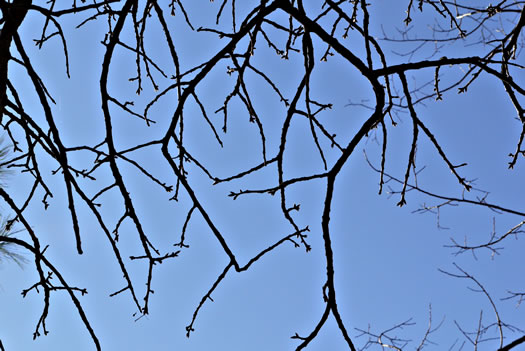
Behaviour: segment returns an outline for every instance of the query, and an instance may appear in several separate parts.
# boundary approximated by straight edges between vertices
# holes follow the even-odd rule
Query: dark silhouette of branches
[[[345,1],[259,0],[240,2],[224,0],[215,6],[202,2],[202,14],[193,12],[189,1],[95,0],[91,3],[52,0],[37,4],[30,0],[0,0],[0,123],[12,148],[0,151],[0,178],[5,170],[25,176],[30,186],[18,194],[2,185],[0,195],[10,212],[0,226],[0,262],[7,258],[21,264],[30,255],[39,278],[23,295],[43,289],[43,310],[35,325],[34,338],[49,333],[46,324],[52,293],[66,291],[98,351],[103,348],[78,299],[88,290],[70,285],[48,257],[34,218],[27,218],[28,208],[56,206],[55,195],[64,193],[76,254],[83,255],[88,238],[86,223],[94,223],[110,248],[123,280],[111,297],[128,292],[139,319],[150,312],[156,267],[164,262],[173,262],[191,247],[187,241],[195,217],[203,220],[227,261],[199,302],[186,329],[187,337],[196,330],[198,321],[213,293],[235,273],[243,273],[285,244],[312,251],[311,237],[322,238],[325,274],[322,292],[323,313],[304,337],[296,331],[297,351],[308,347],[332,316],[348,350],[383,348],[406,350],[412,340],[395,334],[414,324],[411,318],[381,332],[351,326],[339,309],[336,278],[333,213],[344,170],[363,142],[380,134],[379,167],[365,159],[378,176],[380,195],[386,186],[401,208],[409,202],[413,191],[439,202],[414,211],[437,213],[440,228],[440,210],[445,206],[472,205],[519,218],[511,228],[497,232],[495,226],[488,241],[477,243],[451,241],[456,254],[487,250],[496,255],[510,237],[521,237],[525,214],[523,209],[488,202],[488,192],[479,191],[465,175],[468,160],[459,160],[426,119],[424,105],[434,99],[444,104],[454,91],[462,95],[485,78],[497,83],[515,111],[520,133],[509,155],[508,168],[516,167],[524,155],[525,119],[522,52],[524,47],[525,1],[501,1],[496,4],[451,1],[411,0],[399,5],[407,10],[398,31],[380,31],[376,18],[381,5],[358,0]],[[88,23],[104,29],[102,60],[82,62],[100,70],[96,94],[100,107],[95,118],[104,127],[101,135],[85,130],[91,142],[73,144],[61,122],[60,99],[55,99],[50,78],[34,58],[29,45],[42,49],[58,40],[65,75],[70,78],[78,45],[67,39],[73,30],[89,30]],[[284,224],[280,236],[243,261],[212,212],[216,204],[205,200],[200,175],[209,182],[209,192],[228,187],[231,199],[274,196]],[[365,105],[367,116],[349,133],[332,101],[324,101],[316,86],[321,64],[341,73],[355,72],[367,86],[369,101],[349,104],[347,111]],[[204,124],[200,144],[226,150],[232,127],[239,123],[242,115],[255,132],[257,151],[241,168],[215,167],[210,157],[196,148],[191,126],[197,119]],[[497,329],[498,350],[512,350],[525,341],[524,331],[505,323],[496,302],[477,278],[455,265],[459,273],[443,272],[449,276],[470,281],[489,299],[496,321],[486,326],[481,312],[476,330],[468,333],[458,325],[460,337],[478,349],[491,329]],[[180,228],[167,219],[176,239],[167,245],[155,233],[143,216],[137,184],[150,195],[159,190],[180,206],[183,220]],[[453,196],[429,190],[418,182],[417,154],[421,143],[428,143],[463,195]],[[323,209],[318,219],[308,217],[306,225],[292,191],[305,184],[322,184],[323,196],[305,201],[317,201]],[[401,113],[409,119],[410,145],[395,160],[404,159],[401,174],[391,163],[394,142],[390,136]],[[181,34],[173,26],[180,19],[188,36],[198,36],[215,50],[200,63],[181,49]],[[299,174],[292,172],[290,150],[297,139],[314,147],[312,154],[303,155],[313,167]],[[433,345],[432,335],[443,323],[434,326],[430,306],[428,327],[416,344],[417,351]],[[27,38],[20,29],[30,17],[43,19],[41,30]],[[143,124],[137,136],[122,127],[122,115]],[[293,62],[296,81],[284,76],[280,63]],[[131,275],[129,266],[131,261],[144,266],[144,276]],[[12,69],[21,70],[32,91],[22,88]],[[296,121],[307,122],[307,132],[299,136],[293,134]],[[119,238],[134,242],[139,251],[129,254]],[[127,82],[120,81],[120,66],[133,69]],[[118,207],[118,216],[106,214],[108,198]],[[523,300],[523,293],[508,291],[507,299]],[[212,7],[212,22],[198,25]],[[432,27],[423,35],[415,34],[421,24]],[[263,174],[267,183],[247,181]],[[10,234],[24,232],[29,240],[19,239]],[[216,74],[223,78],[220,84],[209,83]],[[425,83],[411,78],[428,73]],[[64,24],[73,17],[76,28]],[[509,333],[521,335],[509,343]],[[84,86],[73,93],[82,98]],[[310,230],[312,223],[320,224],[320,230]],[[13,246],[28,251],[23,256]],[[461,44],[462,50],[446,49]],[[157,209],[168,205],[154,202]],[[11,231],[18,223],[23,228]]]

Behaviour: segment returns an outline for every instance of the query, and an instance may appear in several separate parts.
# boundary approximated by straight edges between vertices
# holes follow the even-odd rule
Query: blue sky
[[[26,212],[48,255],[71,285],[88,288],[88,295],[79,298],[105,350],[292,350],[299,344],[290,336],[309,334],[323,312],[322,287],[325,281],[325,262],[320,223],[326,180],[294,185],[287,190],[288,205],[302,204],[295,218],[300,226],[309,226],[308,240],[311,253],[286,242],[242,273],[230,272],[200,311],[189,340],[184,333],[200,300],[229,261],[200,215],[193,215],[186,234],[187,248],[178,257],[155,267],[149,315],[135,321],[136,308],[128,293],[107,297],[125,285],[106,239],[86,206],[78,205],[85,255],[77,256],[62,180],[49,174],[57,166],[43,155],[40,163],[55,194],[47,211],[35,200]],[[521,218],[467,205],[442,207],[438,224],[451,229],[438,229],[436,215],[415,213],[422,205],[435,206],[439,201],[409,191],[406,206],[396,207],[400,195],[378,194],[379,175],[366,164],[363,149],[375,166],[379,166],[381,131],[377,130],[358,146],[338,177],[331,219],[338,307],[355,344],[362,347],[368,338],[354,328],[379,333],[409,319],[416,324],[395,332],[399,337],[412,340],[407,349],[416,349],[428,325],[429,303],[434,325],[443,324],[431,337],[427,350],[457,349],[466,340],[454,324],[473,332],[482,310],[484,326],[495,321],[489,302],[467,279],[455,279],[438,272],[438,268],[456,273],[454,262],[477,278],[496,301],[504,322],[525,329],[522,309],[516,307],[516,301],[499,301],[510,291],[524,291],[523,239],[507,238],[501,255],[491,257],[489,250],[455,256],[449,239],[479,243],[489,240],[494,221],[499,234],[519,223]],[[446,93],[443,101],[427,100],[415,106],[418,114],[434,134],[454,164],[469,163],[458,170],[468,179],[476,179],[474,187],[490,191],[488,202],[523,211],[522,160],[511,170],[507,170],[508,154],[514,151],[521,127],[499,81],[482,75],[466,94]],[[40,51],[32,44],[43,24],[42,16],[31,12],[21,27],[22,39],[35,67],[57,102],[53,109],[65,146],[94,145],[105,138],[98,87],[104,46],[100,44],[106,27],[102,19],[74,29],[85,15],[60,18],[68,43],[72,78],[67,80],[60,41],[53,37]],[[280,212],[278,195],[244,195],[233,201],[227,194],[240,189],[259,189],[278,184],[275,166],[239,181],[215,185],[192,164],[186,164],[189,181],[241,264],[292,231]],[[0,268],[0,338],[7,350],[94,350],[94,346],[66,294],[53,293],[47,327],[51,334],[31,340],[42,306],[42,295],[31,291],[24,300],[19,293],[37,280],[31,261],[23,268],[3,262]],[[231,175],[262,162],[259,132],[237,99],[231,103],[227,134],[221,133],[222,115],[212,113],[221,106],[236,79],[226,74],[226,61],[215,68],[196,90],[225,145],[221,149],[193,101],[185,109],[185,141],[187,149],[218,177]],[[366,107],[348,105],[371,98],[371,89],[357,71],[335,55],[325,63],[318,60],[326,48],[316,41],[316,69],[312,78],[312,95],[318,101],[334,105],[320,117],[344,146],[371,113]],[[183,190],[178,201],[126,164],[121,167],[138,213],[152,241],[164,252],[173,251],[191,203]],[[176,106],[175,94],[162,99],[149,113],[157,123],[151,126],[111,106],[117,145],[121,149],[162,136]],[[284,161],[286,178],[323,171],[306,119],[299,116],[292,123]],[[427,190],[461,198],[462,190],[427,138],[421,132],[416,163],[419,170],[418,184]],[[183,71],[205,61],[226,42],[213,34],[191,32],[178,11],[171,23]],[[274,92],[255,74],[246,80],[266,130],[268,155],[277,153],[279,133],[286,109]],[[252,62],[276,81],[290,100],[301,77],[302,55],[294,54],[286,61],[276,57],[261,39]],[[127,81],[134,75],[134,56],[119,47],[110,72],[109,93],[123,101],[134,99],[138,111],[156,94],[144,78],[145,93],[135,96],[136,85]],[[413,126],[407,113],[395,117],[398,126],[389,125],[387,172],[401,179],[405,173]],[[382,0],[370,6],[373,34],[381,38],[381,24],[394,35],[394,28],[403,28],[404,9]],[[135,159],[168,184],[176,182],[157,146],[132,154]],[[44,119],[23,69],[10,65],[11,81],[23,95],[28,112],[42,124]],[[346,347],[332,316],[308,350],[334,350]],[[185,5],[195,28],[212,23],[220,2],[201,1]],[[158,28],[151,19],[146,46],[164,70],[173,74],[165,45],[159,37]],[[115,191],[102,196],[101,212],[112,228],[123,212],[122,200]],[[142,249],[130,220],[120,228],[122,256],[139,255]],[[18,203],[24,201],[31,178],[13,173],[8,181],[8,191]],[[435,57],[477,54],[484,48],[460,43],[441,48]],[[142,263],[126,261],[140,297],[144,294],[146,268]],[[97,182],[79,181],[91,195],[112,182],[107,167],[97,174]],[[425,26],[432,20],[415,12],[413,32],[420,36],[430,35]],[[433,69],[406,76],[412,88],[433,78]],[[84,152],[69,157],[80,168],[88,168],[93,158]],[[388,63],[404,62],[409,58],[393,54],[394,44],[385,42]],[[362,58],[364,46],[352,36],[343,43]],[[339,155],[326,139],[320,139],[330,165]],[[462,74],[457,66],[445,69],[442,85]],[[411,59],[426,59],[434,50],[430,44]],[[497,349],[498,339],[483,343],[487,350]],[[132,41],[129,22],[123,39]],[[464,196],[474,199],[482,194],[473,190]],[[509,341],[522,336],[505,331]],[[400,190],[400,185],[389,182],[393,189]],[[28,239],[23,231],[17,236]]]

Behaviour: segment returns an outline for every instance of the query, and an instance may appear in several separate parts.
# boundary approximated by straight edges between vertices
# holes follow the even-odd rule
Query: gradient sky
[[[77,256],[61,178],[49,175],[55,167],[49,160],[41,162],[55,194],[47,211],[36,200],[25,214],[47,248],[47,255],[71,285],[88,288],[88,295],[79,298],[105,350],[292,350],[298,344],[292,335],[309,335],[325,308],[321,293],[325,278],[324,248],[319,228],[326,181],[318,180],[288,188],[288,204],[302,204],[296,218],[300,226],[309,225],[310,253],[287,242],[242,273],[230,272],[198,314],[194,332],[188,340],[184,332],[197,305],[229,260],[199,214],[192,217],[185,237],[190,248],[155,268],[149,315],[136,321],[136,310],[128,293],[107,297],[125,285],[106,240],[86,206],[79,206],[85,255]],[[367,165],[362,149],[376,167],[380,164],[381,132],[376,130],[357,148],[338,178],[331,219],[338,306],[352,338],[359,347],[368,340],[357,329],[367,329],[376,334],[407,320],[416,323],[393,333],[411,341],[406,349],[416,349],[428,325],[430,304],[433,325],[443,324],[430,337],[429,350],[458,350],[465,339],[454,323],[469,331],[475,331],[482,310],[484,326],[496,322],[489,302],[470,281],[446,276],[438,268],[455,273],[454,262],[477,278],[496,301],[502,321],[525,330],[523,307],[518,308],[515,300],[499,301],[510,291],[524,291],[524,241],[508,238],[500,255],[492,256],[489,250],[455,255],[449,238],[481,244],[489,239],[494,226],[500,234],[520,222],[521,218],[471,206],[445,206],[440,210],[439,225],[435,214],[415,212],[424,206],[438,205],[438,201],[409,191],[406,207],[396,207],[400,194],[388,195],[388,186],[400,191],[400,184],[388,183],[383,194],[378,196],[379,175]],[[446,93],[443,101],[426,100],[416,106],[420,118],[430,127],[453,163],[469,163],[458,170],[479,189],[490,191],[488,202],[524,211],[523,159],[511,170],[507,169],[508,153],[514,152],[521,126],[500,82],[482,75],[466,94]],[[39,36],[44,20],[40,14],[30,13],[21,27],[21,36],[33,63],[57,103],[53,108],[65,146],[99,143],[104,136],[98,84],[104,50],[103,41],[105,25],[102,19],[74,29],[88,14],[60,18],[68,42],[72,77],[66,78],[61,43],[56,36],[39,51],[31,41]],[[215,185],[192,164],[188,164],[189,180],[241,263],[292,231],[280,212],[278,196],[246,195],[234,200],[226,195],[232,191],[276,185],[277,173],[275,167],[239,181]],[[37,280],[31,260],[21,269],[13,262],[0,265],[0,337],[6,350],[94,350],[93,344],[66,294],[53,292],[47,326],[50,333],[33,341],[31,337],[43,306],[42,295],[32,290],[24,300],[19,293]],[[231,104],[227,134],[221,133],[222,114],[215,114],[236,80],[226,74],[226,61],[216,67],[197,90],[225,144],[221,149],[195,103],[185,108],[186,148],[216,175],[223,178],[255,165],[262,161],[258,130],[237,100]],[[334,107],[321,117],[344,145],[371,113],[366,107],[353,105],[371,98],[371,89],[357,71],[336,56],[320,62],[326,46],[318,44],[311,96]],[[150,238],[165,251],[178,241],[187,212],[192,206],[183,190],[179,202],[127,166],[123,166],[125,179]],[[174,95],[160,101],[149,116],[158,122],[148,128],[143,121],[112,108],[117,148],[121,149],[161,136],[175,109],[176,99]],[[310,133],[308,120],[297,117],[293,122],[285,158],[285,177],[322,172],[322,163]],[[421,171],[417,184],[431,191],[461,198],[462,190],[427,138],[421,132],[416,164]],[[214,34],[190,32],[180,12],[170,18],[183,72],[207,59],[227,42],[218,40]],[[249,85],[267,132],[269,156],[276,153],[285,108],[273,91],[258,77],[250,75]],[[294,54],[287,62],[277,57],[261,39],[253,62],[279,83],[285,97],[291,98],[301,76],[302,55]],[[388,173],[402,178],[406,168],[413,126],[407,113],[396,115],[397,128],[389,125]],[[411,57],[396,55],[415,47],[384,42],[389,64],[445,56],[474,55],[489,49],[462,43],[440,47],[437,53],[432,42]],[[134,97],[134,56],[119,47],[110,74],[110,93],[124,101]],[[373,36],[382,37],[381,26],[393,37],[401,35],[394,28],[404,29],[404,9],[384,0],[371,5]],[[39,121],[43,118],[30,84],[20,67],[10,64],[10,79],[23,95],[29,113]],[[332,316],[308,350],[339,350],[346,346]],[[134,158],[169,184],[175,183],[158,148],[134,154]],[[195,28],[212,24],[220,2],[197,1],[185,5]],[[166,48],[152,19],[146,45],[163,69],[172,74]],[[103,214],[112,228],[123,210],[119,195],[109,192],[101,198]],[[130,221],[120,229],[123,257],[140,254],[140,246]],[[7,181],[9,192],[19,204],[26,196],[30,179],[15,173]],[[415,11],[413,34],[421,37],[431,35],[426,26],[434,20]],[[128,263],[133,280],[142,296],[146,271],[142,263]],[[97,175],[97,183],[81,182],[93,194],[111,181],[106,170]],[[433,69],[407,77],[412,89],[433,78]],[[444,68],[442,86],[461,75],[460,67]],[[91,156],[80,153],[69,158],[81,168],[88,168]],[[135,102],[139,106],[155,95],[145,78],[145,91]],[[353,47],[352,36],[343,43],[361,57],[364,51],[359,40]],[[496,350],[499,340],[484,342],[484,350]],[[484,193],[472,191],[464,196],[474,199]],[[327,153],[328,163],[333,162],[338,153]],[[522,336],[505,331],[509,341]],[[124,38],[131,40],[129,22]],[[320,143],[328,150],[329,142],[323,138]],[[16,236],[27,239],[23,231]]]

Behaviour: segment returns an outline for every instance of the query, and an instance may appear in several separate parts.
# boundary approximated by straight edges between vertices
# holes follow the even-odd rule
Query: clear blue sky
[[[310,253],[287,242],[242,273],[230,272],[201,310],[189,340],[184,333],[199,302],[229,261],[199,214],[193,215],[185,238],[190,247],[154,269],[150,314],[136,321],[132,314],[137,311],[127,292],[111,298],[107,296],[125,286],[107,241],[86,206],[78,206],[85,255],[77,255],[61,177],[49,176],[55,166],[49,159],[41,158],[55,195],[47,211],[35,200],[26,215],[47,250],[48,258],[58,267],[71,285],[89,289],[80,300],[105,350],[293,350],[298,343],[289,337],[309,334],[323,312],[322,287],[325,281],[325,260],[320,225],[325,186],[324,180],[293,186],[287,192],[288,204],[301,203],[301,210],[294,216],[300,226],[309,225]],[[396,207],[400,195],[378,195],[379,176],[365,162],[364,149],[374,165],[379,166],[381,133],[379,129],[358,146],[338,177],[331,219],[338,307],[356,345],[363,346],[367,339],[354,328],[369,329],[376,334],[411,318],[414,325],[395,332],[399,337],[412,340],[406,350],[416,348],[427,327],[430,303],[435,326],[444,318],[441,328],[431,335],[428,350],[446,350],[457,341],[454,351],[465,341],[454,321],[467,331],[475,330],[482,309],[484,326],[496,321],[486,296],[468,289],[476,287],[469,281],[445,276],[437,268],[457,273],[454,262],[476,277],[489,290],[505,322],[524,329],[523,307],[517,309],[515,300],[501,301],[507,290],[524,291],[524,240],[506,239],[502,254],[492,258],[489,250],[456,256],[446,246],[452,237],[478,244],[489,240],[494,220],[500,234],[524,219],[470,206],[442,207],[439,224],[450,229],[438,229],[436,215],[413,213],[424,205],[434,205],[440,202],[409,191],[406,207]],[[507,170],[508,154],[514,151],[521,127],[500,83],[483,75],[464,95],[448,92],[442,101],[427,100],[415,107],[420,117],[434,133],[454,164],[469,163],[458,170],[468,179],[476,179],[475,187],[491,192],[487,201],[524,211],[523,160],[512,170]],[[102,19],[74,29],[86,15],[60,18],[68,44],[72,79],[66,77],[61,43],[56,36],[39,51],[31,40],[39,37],[44,18],[33,11],[23,23],[20,34],[34,65],[57,102],[53,109],[65,146],[94,145],[104,140],[104,129],[98,85],[104,48],[101,44],[106,26]],[[292,231],[279,210],[279,196],[245,195],[233,201],[228,192],[247,188],[258,189],[278,184],[275,166],[241,181],[215,185],[192,164],[188,164],[189,180],[241,264]],[[14,262],[0,265],[0,338],[7,350],[94,350],[93,343],[65,293],[52,293],[47,327],[51,334],[31,340],[42,306],[42,295],[31,291],[24,300],[19,292],[35,283],[36,275],[30,260],[22,271]],[[230,106],[227,135],[221,132],[222,114],[215,114],[236,80],[227,75],[225,60],[196,89],[225,145],[221,149],[194,102],[185,109],[185,141],[187,149],[217,177],[225,177],[262,162],[259,132],[237,99]],[[371,90],[359,73],[336,55],[320,63],[325,47],[316,42],[316,65],[311,91],[316,100],[334,106],[320,117],[344,146],[370,114],[367,108],[347,105],[371,98]],[[191,203],[183,190],[179,202],[128,166],[123,166],[125,180],[149,236],[163,252],[173,250]],[[112,106],[116,144],[121,149],[162,136],[176,106],[176,95],[170,95],[151,110],[150,117],[158,122],[151,127]],[[285,157],[285,177],[322,172],[322,163],[311,136],[308,120],[294,116]],[[205,61],[227,42],[210,33],[191,32],[179,10],[170,20],[183,71]],[[422,170],[417,180],[422,188],[461,198],[462,190],[427,138],[421,132],[416,165]],[[261,78],[251,75],[248,81],[255,106],[266,128],[270,158],[276,153],[285,107]],[[301,76],[302,55],[293,53],[288,61],[277,58],[259,37],[253,63],[279,83],[285,97],[291,99]],[[155,93],[145,77],[143,95],[134,96],[134,56],[119,47],[110,72],[109,93],[123,101],[133,98],[138,112]],[[389,127],[388,172],[400,178],[405,174],[413,127],[408,114],[397,115],[397,127]],[[370,6],[372,35],[381,37],[381,24],[391,35],[398,35],[394,28],[403,28],[404,9],[382,0]],[[10,79],[21,93],[30,114],[43,124],[43,116],[22,68],[10,64]],[[185,4],[195,28],[212,25],[221,2],[199,1]],[[168,184],[175,184],[157,146],[132,156]],[[308,350],[339,350],[346,346],[332,316]],[[169,76],[174,73],[158,28],[151,19],[146,46]],[[117,192],[109,192],[101,198],[103,215],[112,228],[124,210]],[[136,231],[128,220],[120,230],[123,257],[142,254]],[[29,190],[30,179],[15,173],[8,180],[8,190],[20,205]],[[441,48],[434,58],[483,53],[483,47],[464,47],[463,43]],[[144,294],[145,266],[137,261],[128,263],[140,296]],[[97,183],[81,182],[91,194],[112,182],[107,169],[97,173]],[[431,19],[415,12],[413,17],[417,36],[431,35],[426,26]],[[431,80],[435,71],[431,69],[407,77],[411,88]],[[89,167],[91,156],[80,153],[69,157],[80,169]],[[394,44],[384,43],[389,64],[409,60],[392,52]],[[362,42],[350,38],[342,43],[362,57]],[[459,67],[447,68],[442,84],[460,75]],[[411,59],[426,59],[433,51],[432,43]],[[496,350],[499,340],[486,341],[484,350]],[[329,164],[339,155],[333,150],[326,153]],[[129,22],[123,39],[132,41]],[[322,147],[330,151],[328,140],[321,138]],[[522,336],[505,331],[510,340]],[[409,46],[401,45],[397,52],[406,52]],[[473,192],[467,196],[474,199],[482,193]]]

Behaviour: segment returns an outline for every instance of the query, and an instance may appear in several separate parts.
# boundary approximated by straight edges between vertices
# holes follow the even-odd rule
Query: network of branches
[[[374,13],[381,11],[381,3],[350,0],[301,1],[287,0],[220,1],[198,5],[216,10],[214,22],[198,28],[199,14],[189,11],[185,1],[130,0],[57,1],[1,0],[0,65],[0,121],[9,149],[1,153],[0,169],[32,177],[32,184],[22,201],[16,201],[8,187],[0,187],[0,195],[11,214],[0,229],[0,254],[21,261],[22,257],[8,251],[18,246],[32,258],[25,264],[35,269],[39,279],[22,294],[41,289],[45,306],[36,322],[34,337],[49,333],[46,324],[52,294],[65,289],[98,350],[104,349],[80,302],[87,289],[70,285],[47,255],[39,231],[25,213],[36,202],[43,210],[52,205],[57,186],[63,188],[67,197],[67,208],[78,255],[83,254],[85,237],[78,215],[79,208],[87,208],[111,247],[123,277],[122,288],[110,296],[125,294],[135,303],[137,316],[148,315],[156,266],[174,259],[189,248],[185,240],[192,217],[201,216],[229,261],[195,309],[186,330],[189,337],[214,290],[234,272],[245,272],[279,246],[290,244],[310,252],[309,234],[323,238],[326,275],[321,291],[325,309],[313,329],[305,335],[295,334],[297,351],[308,346],[330,318],[334,318],[349,349],[386,348],[404,350],[405,341],[394,336],[396,331],[411,324],[409,320],[382,332],[360,330],[363,337],[356,340],[338,310],[334,280],[334,254],[331,241],[330,216],[338,177],[350,158],[360,156],[357,145],[373,134],[381,145],[380,164],[369,163],[376,172],[381,194],[388,182],[399,206],[406,205],[408,191],[421,192],[439,203],[420,211],[438,211],[444,205],[457,204],[482,206],[517,216],[519,223],[504,233],[495,233],[486,244],[451,243],[458,253],[485,250],[497,251],[504,240],[521,233],[525,213],[490,202],[486,196],[472,197],[473,184],[461,174],[465,163],[455,164],[416,106],[432,99],[446,101],[448,95],[465,93],[483,77],[490,76],[508,96],[508,104],[514,106],[521,130],[509,157],[509,168],[513,168],[524,154],[525,121],[524,90],[516,75],[524,68],[519,62],[525,23],[525,1],[501,1],[494,5],[481,1],[412,0],[397,4],[406,16],[397,33],[376,32]],[[89,62],[99,70],[99,118],[105,125],[103,140],[87,145],[68,145],[64,141],[65,132],[56,121],[61,117],[51,89],[25,48],[33,44],[41,48],[56,40],[61,43],[65,74],[69,75],[70,57],[68,34],[61,24],[65,17],[76,19],[78,30],[94,24],[107,29],[101,45],[104,51],[102,62]],[[210,204],[200,199],[191,178],[195,171],[210,179],[210,185],[229,184],[261,172],[272,175],[273,186],[230,191],[233,200],[254,194],[278,197],[281,214],[289,225],[282,238],[243,263],[238,259],[226,236],[209,212]],[[221,177],[188,147],[184,123],[191,106],[196,107],[209,129],[209,140],[200,141],[222,147],[224,138],[239,104],[259,136],[260,153],[248,168]],[[331,101],[320,101],[315,95],[314,76],[318,67],[336,62],[341,70],[357,72],[369,86],[372,99],[365,103],[370,113],[352,136],[338,136],[326,121],[333,111]],[[131,167],[143,176],[145,187],[159,187],[169,193],[165,201],[188,197],[190,205],[178,239],[170,249],[157,246],[138,212],[125,170]],[[447,197],[427,190],[416,181],[415,159],[420,138],[427,139],[464,192],[462,197]],[[488,330],[497,330],[499,350],[512,350],[525,341],[525,335],[503,321],[492,298],[477,279],[458,265],[457,272],[445,272],[453,277],[468,279],[491,301],[496,318],[488,327],[480,322],[473,334],[458,326],[466,341],[477,350]],[[306,120],[311,130],[305,137],[316,146],[317,154],[310,156],[321,164],[320,171],[288,178],[286,171],[290,127],[296,120]],[[298,184],[323,181],[321,232],[315,233],[296,219],[301,206],[290,202],[286,194]],[[388,171],[388,132],[398,127],[398,114],[408,116],[412,137],[403,174],[398,176]],[[203,36],[218,48],[206,62],[188,62],[177,47],[182,30]],[[147,140],[122,148],[115,140],[122,131],[114,127],[116,113],[142,120]],[[272,55],[282,61],[295,60],[300,77],[290,93],[259,55]],[[135,63],[135,71],[129,82],[137,96],[123,96],[113,88],[115,78],[112,74],[121,59]],[[214,87],[214,94],[224,102],[217,107],[201,96],[202,88],[216,71],[235,80],[232,88]],[[273,100],[264,103],[276,105],[283,114],[270,117],[261,112],[252,80],[254,76],[274,94]],[[131,223],[142,252],[125,258],[119,243],[119,230],[124,223]],[[124,211],[120,217],[109,221],[102,212],[107,198],[118,198]],[[29,15],[43,18],[42,30],[28,38],[20,34]],[[160,156],[168,176],[137,161],[136,154]],[[32,85],[33,92],[21,91],[10,71],[21,66]],[[145,276],[138,279],[129,273],[129,262],[136,260],[147,267]],[[416,86],[409,78],[416,72],[432,72],[433,80]],[[441,55],[450,45],[477,47],[446,56]],[[411,29],[419,25],[432,25],[429,37],[415,34]],[[416,349],[423,350],[436,327],[431,324]],[[411,48],[402,58],[389,49],[398,45]],[[148,134],[150,124],[162,125],[162,135]],[[10,234],[14,227],[27,233],[29,241]],[[91,162],[79,166],[72,161],[80,154]],[[157,111],[154,106],[167,101],[170,111]],[[417,23],[419,12],[434,22]],[[521,300],[525,293],[514,292],[508,298]],[[51,162],[55,170],[50,174],[42,165]],[[147,37],[152,27],[160,29],[155,37]],[[446,73],[458,67],[462,69],[460,76]],[[175,32],[173,21],[186,22]],[[157,57],[159,50],[150,47],[161,48],[167,55]],[[506,333],[522,334],[509,340]]]

